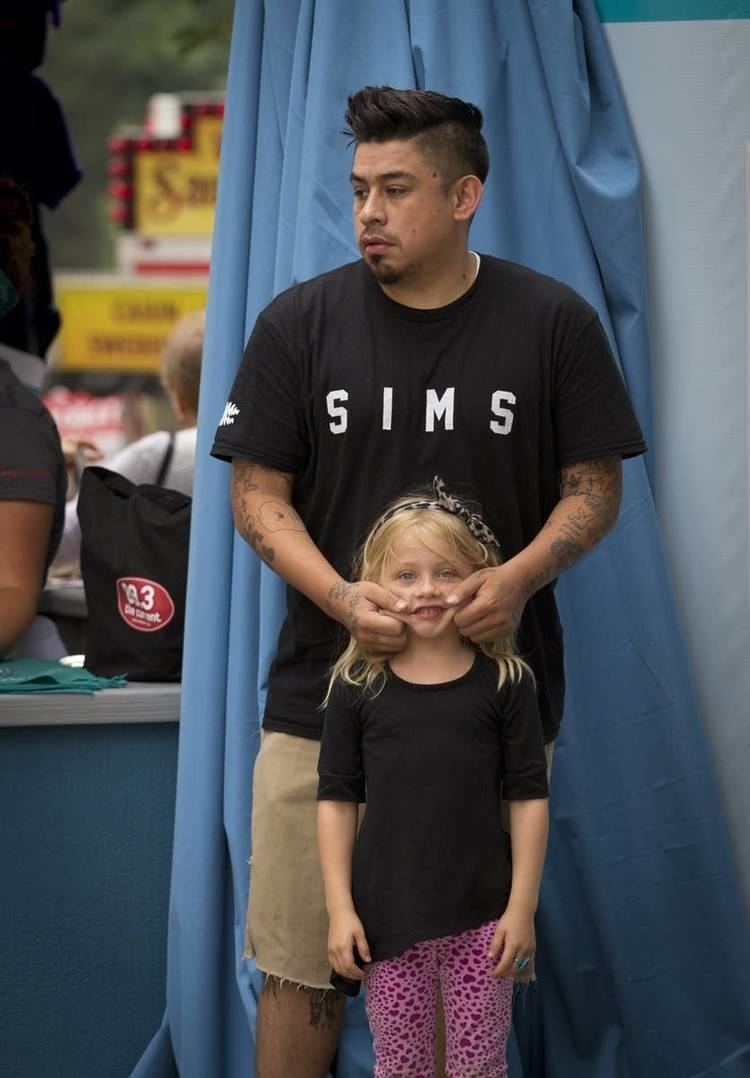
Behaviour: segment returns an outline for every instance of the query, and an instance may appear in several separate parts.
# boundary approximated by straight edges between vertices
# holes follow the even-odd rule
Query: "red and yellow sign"
[[[193,125],[190,148],[148,149],[135,153],[133,168],[134,194],[134,227],[140,234],[160,236],[210,235],[213,228],[223,117],[215,115],[196,115]]]
[[[160,358],[166,338],[176,321],[191,311],[206,306],[207,282],[195,279],[171,281],[162,279],[128,278],[113,275],[79,276],[73,274],[56,277],[55,294],[62,316],[62,325],[57,344],[56,364],[64,370],[90,370],[141,373],[158,372]]]

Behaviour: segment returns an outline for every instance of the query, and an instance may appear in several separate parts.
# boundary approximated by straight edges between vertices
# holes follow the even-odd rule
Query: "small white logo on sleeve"
[[[226,404],[221,418],[219,424],[220,427],[232,425],[234,422],[235,418],[240,412],[239,408],[235,403],[230,400]]]

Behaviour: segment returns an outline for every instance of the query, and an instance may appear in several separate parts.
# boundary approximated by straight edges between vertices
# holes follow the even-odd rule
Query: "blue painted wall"
[[[0,729],[0,1075],[4,1078],[127,1078],[163,1015],[168,897],[173,826],[178,726],[171,723],[155,725],[39,727]]]

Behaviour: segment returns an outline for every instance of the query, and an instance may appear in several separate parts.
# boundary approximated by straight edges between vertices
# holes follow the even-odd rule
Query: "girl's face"
[[[393,594],[407,602],[407,608],[399,616],[413,633],[421,637],[433,639],[447,632],[459,635],[453,623],[454,608],[448,606],[446,601],[458,582],[469,576],[475,570],[447,544],[435,538],[428,547],[415,536],[408,535],[396,542],[384,569],[382,585]]]

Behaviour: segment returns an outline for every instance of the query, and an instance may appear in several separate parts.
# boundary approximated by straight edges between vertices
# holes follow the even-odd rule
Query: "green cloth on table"
[[[92,694],[98,689],[124,687],[127,683],[127,679],[124,675],[107,678],[97,676],[83,667],[73,667],[64,665],[52,660],[23,659],[0,661],[0,693],[65,693]]]

